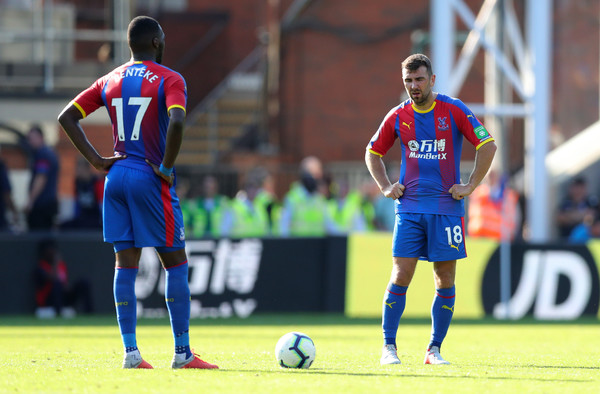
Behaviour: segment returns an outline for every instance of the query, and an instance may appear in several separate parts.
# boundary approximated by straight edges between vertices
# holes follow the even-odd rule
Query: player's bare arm
[[[162,163],[163,167],[169,168],[173,168],[182,143],[186,115],[183,109],[176,107],[170,110],[170,119],[166,137],[165,154]],[[167,181],[171,185],[175,179],[173,173],[168,176],[161,171],[159,166],[147,160],[146,161],[153,169],[156,175]]]
[[[83,117],[80,111],[73,105],[69,104],[62,111],[58,118],[59,123],[73,144],[92,166],[98,170],[107,172],[114,163],[115,161],[125,159],[126,155],[117,155],[109,157],[104,157],[99,154],[91,144],[87,138],[83,129],[80,124],[80,121]]]
[[[397,182],[392,184],[387,175],[385,165],[381,157],[367,150],[365,156],[366,165],[371,175],[379,187],[383,195],[388,198],[396,199],[402,196],[405,189],[405,186]]]
[[[457,200],[460,200],[471,194],[484,178],[491,166],[497,147],[493,141],[490,141],[479,148],[476,153],[475,161],[475,165],[467,184],[455,184],[449,189],[449,193],[451,193],[453,198]]]

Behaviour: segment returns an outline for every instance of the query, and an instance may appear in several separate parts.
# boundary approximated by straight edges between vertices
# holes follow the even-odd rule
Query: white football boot
[[[380,361],[381,365],[402,364],[401,363],[397,355],[397,350],[395,345],[391,344],[387,344],[383,346],[382,351],[382,355]]]
[[[123,364],[123,369],[153,369],[153,367],[143,359],[138,349],[134,351],[125,353]]]
[[[216,369],[220,368],[217,365],[209,363],[201,359],[200,359],[198,355],[194,353],[188,358],[185,357],[185,353],[175,353],[173,358],[171,367],[174,369]]]
[[[442,358],[439,347],[435,346],[431,346],[426,352],[425,358],[424,360],[424,364],[440,365],[445,364],[449,364],[451,363],[447,361]]]

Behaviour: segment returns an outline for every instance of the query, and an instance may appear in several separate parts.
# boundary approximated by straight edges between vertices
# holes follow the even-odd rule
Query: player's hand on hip
[[[173,184],[174,180],[174,174],[170,174],[169,176],[165,175],[164,173],[160,171],[160,167],[146,159],[146,163],[150,165],[152,168],[155,174],[165,181],[171,186]]]
[[[390,185],[386,187],[385,187],[381,190],[384,196],[388,198],[397,199],[404,195],[403,194],[403,193],[405,189],[405,186],[397,182],[395,183]]]
[[[461,200],[472,193],[473,189],[470,185],[466,184],[454,184],[449,190],[449,192],[455,200]]]
[[[93,165],[98,170],[105,172],[105,173],[109,171],[109,170],[116,161],[122,160],[126,158],[128,156],[124,155],[119,155],[119,154],[109,157],[102,157],[99,163]]]

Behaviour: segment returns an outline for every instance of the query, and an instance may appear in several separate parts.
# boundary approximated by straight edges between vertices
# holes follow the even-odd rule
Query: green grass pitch
[[[403,365],[379,366],[381,342],[380,321],[373,319],[352,319],[329,315],[279,315],[274,316],[253,316],[244,320],[193,320],[190,332],[193,347],[203,358],[220,366],[220,370],[170,370],[173,344],[168,320],[141,320],[138,327],[138,344],[144,358],[154,366],[155,370],[121,370],[122,350],[115,317],[96,317],[67,320],[40,321],[32,318],[4,317],[0,320],[0,392],[43,392],[198,393],[404,393],[427,392],[436,393],[493,392],[600,393],[600,326],[597,320],[585,320],[570,324],[524,322],[499,324],[493,321],[454,321],[442,349],[443,356],[453,364],[448,366],[427,366],[422,363],[431,325],[425,320],[402,321],[398,335],[399,355]],[[280,336],[289,331],[301,331],[311,336],[317,348],[316,360],[308,371],[280,369],[274,358],[274,347]]]

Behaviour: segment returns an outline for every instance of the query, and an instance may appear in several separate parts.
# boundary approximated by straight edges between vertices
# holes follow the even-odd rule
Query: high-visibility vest
[[[280,207],[275,198],[273,194],[265,190],[261,189],[255,197],[253,201],[254,204],[261,207],[267,213],[269,228],[269,234],[275,234],[277,231],[277,224],[279,219]]]
[[[356,216],[363,215],[362,208],[362,199],[360,195],[357,191],[350,191],[343,200],[341,207],[339,200],[333,199],[328,202],[328,206],[331,216],[337,225],[340,231],[348,233],[357,229],[353,228],[355,224]],[[366,221],[365,226],[366,228]]]
[[[180,206],[182,213],[184,226],[186,231],[191,233],[192,226],[193,208],[193,203],[195,202],[189,199],[180,199]]]
[[[367,229],[369,231],[375,231],[375,211],[374,204],[368,199],[363,197],[361,200],[361,209],[364,217],[366,221]]]
[[[275,197],[270,193],[264,190],[260,190],[255,197],[253,201],[255,204],[259,204],[266,208],[266,207],[275,203]]]
[[[236,198],[231,205],[234,217],[234,222],[230,236],[239,238],[248,237],[261,237],[269,234],[269,223],[267,211],[261,203],[262,202],[250,202]]]
[[[309,194],[298,185],[294,185],[286,197],[292,206],[292,213],[290,227],[290,236],[323,236],[327,234],[325,221],[327,206],[325,198],[321,195],[317,193]]]
[[[214,208],[208,212],[205,208],[205,200],[201,198],[190,202],[190,215],[191,233],[195,238],[210,237],[217,237],[221,236],[221,227],[225,211],[229,208],[229,202],[227,196],[214,196]]]
[[[495,199],[491,199],[491,190],[489,184],[480,184],[469,197],[468,222],[468,235],[475,237],[485,237],[500,240],[502,240],[503,227],[508,239],[513,240],[516,233],[518,214],[518,196],[516,192],[508,188],[504,190],[503,198]],[[503,203],[505,211],[503,219]]]

